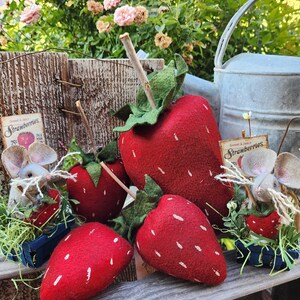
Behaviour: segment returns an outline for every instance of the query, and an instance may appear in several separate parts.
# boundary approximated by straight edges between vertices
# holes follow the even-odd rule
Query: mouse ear
[[[277,155],[276,152],[270,149],[263,148],[259,148],[246,153],[242,159],[241,164],[241,168],[246,175],[253,177],[255,177],[261,174],[264,174],[271,173],[274,167]]]
[[[57,155],[56,151],[47,145],[39,142],[35,142],[30,145],[28,149],[28,153],[30,161],[38,164],[43,166],[55,162],[57,159]]]
[[[286,186],[291,188],[300,189],[300,159],[294,155],[285,151],[278,156],[275,164],[274,173],[275,177],[277,177],[278,181],[282,184],[286,185]]]
[[[2,152],[1,159],[4,166],[7,172],[10,176],[11,178],[15,178],[19,176],[18,175],[22,167],[23,168],[28,162],[28,155],[27,150],[23,147],[16,145],[15,146],[11,146],[7,148]]]

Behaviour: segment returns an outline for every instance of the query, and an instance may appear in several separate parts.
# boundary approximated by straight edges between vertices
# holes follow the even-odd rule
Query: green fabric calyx
[[[134,243],[136,233],[138,229],[143,223],[149,212],[156,208],[159,201],[163,194],[162,190],[154,180],[149,176],[145,174],[145,186],[143,190],[137,191],[136,198],[132,206],[127,208],[122,211],[120,216],[112,220],[113,224],[113,229],[126,239],[131,243]]]
[[[176,54],[175,57],[175,61],[171,61],[168,66],[163,69],[162,71],[153,73],[148,76],[149,81],[153,94],[156,107],[153,110],[150,104],[143,89],[139,88],[137,95],[137,99],[135,104],[129,104],[125,106],[118,111],[112,114],[127,123],[123,126],[114,128],[114,131],[122,132],[127,131],[136,126],[141,125],[154,125],[157,121],[159,116],[169,105],[176,97],[178,95],[188,69],[186,63],[180,55]]]

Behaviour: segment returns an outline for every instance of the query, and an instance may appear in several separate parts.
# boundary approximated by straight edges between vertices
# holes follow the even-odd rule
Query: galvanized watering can
[[[187,78],[189,83],[186,82],[184,88],[186,93],[194,93],[202,95],[209,100],[213,108],[216,118],[219,116],[219,126],[222,137],[224,139],[241,137],[242,130],[247,129],[247,125],[241,114],[245,112],[252,111],[252,116],[251,123],[252,135],[269,134],[269,138],[270,148],[277,150],[280,140],[290,119],[296,116],[300,116],[300,57],[243,53],[232,58],[224,64],[222,62],[229,40],[237,24],[242,16],[257,0],[248,0],[231,19],[220,39],[215,58],[214,79],[214,83],[203,80],[193,76]],[[290,132],[285,141],[282,151],[288,151],[300,156],[300,124],[290,128]]]

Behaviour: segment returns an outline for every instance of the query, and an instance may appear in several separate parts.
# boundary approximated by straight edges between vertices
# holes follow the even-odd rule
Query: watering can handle
[[[214,60],[215,68],[217,69],[221,69],[223,64],[223,58],[230,38],[236,26],[245,12],[256,2],[259,0],[249,0],[239,9],[231,19],[227,25],[221,37],[217,48],[216,55]]]

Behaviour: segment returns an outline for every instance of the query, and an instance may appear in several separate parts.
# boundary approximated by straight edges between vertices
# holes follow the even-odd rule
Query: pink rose
[[[120,26],[126,26],[131,25],[134,21],[136,12],[135,8],[128,5],[127,5],[117,8],[114,14],[114,22]]]
[[[104,9],[107,10],[108,10],[118,6],[121,1],[122,0],[105,0],[103,1]]]
[[[20,19],[20,21],[25,23],[28,25],[29,25],[33,23],[37,22],[41,15],[39,12],[41,8],[41,6],[33,3],[32,5],[25,8],[21,14]]]

